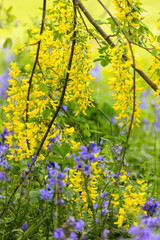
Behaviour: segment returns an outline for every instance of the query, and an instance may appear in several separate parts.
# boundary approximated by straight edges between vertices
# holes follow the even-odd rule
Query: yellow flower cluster
[[[126,123],[128,128],[129,124],[130,126],[130,121],[133,109],[133,72],[130,71],[132,63],[132,61],[130,60],[124,61],[123,57],[122,56],[124,52],[128,52],[127,57],[128,55],[128,59],[131,59],[131,57],[129,53],[129,48],[126,44],[126,46],[122,46],[108,49],[108,53],[110,60],[111,68],[106,70],[108,71],[107,72],[113,73],[113,76],[108,78],[108,82],[110,86],[110,90],[111,89],[117,92],[113,94],[114,98],[117,102],[113,105],[114,110],[119,111],[119,115],[115,118],[118,119],[122,120],[122,121],[119,125]],[[136,123],[137,126],[140,121],[139,119],[140,117],[140,110],[138,106],[140,102],[136,96],[135,108],[135,112],[134,116]],[[138,86],[140,79],[136,77],[136,93],[140,93],[142,89],[142,88]]]
[[[10,75],[11,77],[7,100],[8,106],[4,108],[8,121],[5,125],[9,131],[13,129],[14,135],[7,136],[7,141],[11,148],[11,155],[7,156],[19,160],[31,157],[35,152],[41,141],[46,131],[59,102],[66,77],[71,48],[74,25],[74,13],[72,4],[66,0],[62,0],[58,1],[54,0],[52,7],[47,8],[43,34],[39,35],[39,29],[33,28],[31,30],[32,39],[29,41],[28,52],[31,58],[35,59],[37,52],[37,43],[41,40],[39,56],[33,76],[32,81],[30,95],[28,103],[28,120],[26,123],[27,100],[27,96],[32,69],[32,63],[29,63],[19,68],[16,63],[11,63]],[[67,105],[72,101],[76,101],[76,115],[80,112],[86,114],[87,107],[93,106],[93,100],[91,96],[90,82],[94,78],[88,73],[92,68],[90,59],[92,54],[90,50],[91,46],[87,44],[87,40],[88,36],[84,28],[82,21],[77,16],[77,23],[76,30],[77,34],[72,66],[70,72],[68,83],[64,100],[64,104]],[[39,159],[44,159],[44,153],[47,149],[50,138],[54,138],[59,132],[55,123],[49,133],[42,150],[44,152],[39,157]],[[24,51],[24,45],[22,48],[17,53]],[[29,144],[27,146],[27,140]]]
[[[125,186],[125,190],[122,191],[122,197],[117,193],[113,193],[112,195],[114,200],[112,202],[114,207],[120,206],[119,208],[119,212],[117,216],[117,221],[113,223],[116,224],[119,228],[123,226],[126,229],[128,229],[131,224],[133,224],[131,221],[130,215],[137,217],[140,212],[142,207],[146,201],[145,194],[145,190],[146,184],[143,182],[145,181],[137,180],[138,186],[139,184],[139,189],[132,185],[131,182],[128,186],[129,179],[130,178],[126,176],[127,172],[123,171],[122,170],[123,175],[120,176],[120,181],[126,183]],[[133,222],[134,217],[133,216],[132,220]],[[135,222],[134,222],[135,225],[137,223]]]
[[[139,26],[139,23],[141,19],[143,19],[142,15],[141,17],[142,8],[140,12],[138,5],[140,2],[140,0],[113,0],[114,6],[115,4],[116,12],[115,14],[117,18],[124,27],[126,27],[130,26],[130,33],[133,34],[135,29]]]
[[[88,210],[90,214],[92,214],[91,210],[88,207],[89,202],[85,186],[85,179],[84,175],[81,171],[74,169],[70,169],[70,173],[71,175],[70,180],[71,184],[68,186],[72,189],[73,189],[76,194],[75,193],[75,197],[73,200],[79,205],[78,210],[79,211],[81,211],[83,209]],[[100,174],[99,174],[101,171],[100,167],[98,166],[98,162],[94,162],[96,163],[91,163],[91,169],[92,167],[91,175],[88,179],[87,186],[87,190],[88,188],[89,195],[93,203],[96,203],[96,198],[98,195],[98,183],[101,179]]]

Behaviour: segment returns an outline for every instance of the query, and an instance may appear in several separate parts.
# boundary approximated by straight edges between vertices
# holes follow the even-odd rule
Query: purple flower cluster
[[[81,232],[81,234],[84,228],[85,223],[84,222],[82,219],[80,219],[76,221],[74,217],[72,216],[70,216],[68,220],[61,228],[57,228],[54,232],[53,237],[56,239],[69,239],[71,240],[78,239],[78,237],[77,232]],[[84,234],[82,239],[85,240],[86,238],[86,237]]]
[[[55,185],[57,190],[56,194],[58,195],[58,201],[57,204],[64,203],[64,202],[59,196],[62,194],[60,194],[62,191],[62,187],[66,185],[65,184],[63,180],[66,178],[66,174],[65,174],[60,171],[59,172],[60,167],[59,165],[55,163],[50,161],[51,162],[47,163],[48,175],[48,184],[45,180],[45,182],[47,189],[40,189],[41,197],[42,200],[51,200],[53,197],[54,192],[53,188]],[[55,202],[55,199],[54,200]]]
[[[73,158],[76,163],[76,169],[82,171],[84,175],[88,176],[87,177],[91,176],[91,171],[92,169],[90,163],[93,163],[97,161],[103,162],[104,161],[104,157],[102,157],[99,153],[98,156],[96,158],[95,155],[101,151],[101,147],[100,146],[96,146],[96,143],[92,142],[89,147],[85,146],[80,146],[79,156]]]
[[[160,234],[155,233],[153,232],[153,228],[149,226],[141,227],[139,225],[137,226],[133,226],[129,229],[129,233],[135,237],[132,239],[137,240],[160,240]]]
[[[160,240],[160,234],[158,234],[160,227],[160,216],[158,216],[153,217],[154,212],[157,216],[159,214],[160,201],[156,201],[151,197],[144,205],[142,208],[143,210],[147,212],[147,215],[143,215],[140,222],[137,226],[133,226],[129,228],[129,233],[135,237],[132,239],[139,240]]]
[[[145,202],[144,207],[143,205],[142,210],[146,211],[148,216],[153,216],[154,212],[157,216],[159,213],[160,201],[155,201],[155,198],[154,200],[151,196],[149,199],[149,201]]]

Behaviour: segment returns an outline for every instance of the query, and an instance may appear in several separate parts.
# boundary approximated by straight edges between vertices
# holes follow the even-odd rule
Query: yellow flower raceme
[[[8,120],[5,124],[8,130],[14,130],[14,137],[7,136],[7,142],[16,150],[11,150],[11,155],[8,155],[9,158],[15,158],[16,160],[20,160],[31,157],[35,152],[46,132],[49,124],[59,103],[67,72],[69,59],[70,57],[74,24],[73,20],[74,13],[72,4],[66,0],[61,0],[58,2],[53,0],[53,6],[47,9],[45,23],[43,34],[39,35],[39,28],[31,28],[32,39],[30,39],[28,50],[28,54],[35,59],[37,52],[37,42],[41,40],[39,55],[35,70],[32,78],[31,89],[27,108],[27,98],[29,85],[29,81],[31,77],[31,73],[33,66],[29,63],[19,69],[16,63],[11,63],[10,74],[11,78],[8,92],[7,107],[4,108]],[[92,69],[92,65],[90,59],[92,55],[91,50],[91,45],[87,44],[88,35],[85,30],[81,19],[77,17],[77,26],[76,28],[77,34],[72,65],[69,75],[69,79],[64,98],[64,104],[67,105],[72,101],[76,101],[77,110],[75,110],[76,114],[81,113],[86,114],[87,107],[93,106],[93,101],[91,94],[90,83],[94,78],[88,73]],[[46,151],[50,138],[54,138],[57,134],[57,127],[55,121],[43,147],[42,151]],[[61,135],[63,136],[62,141],[67,141],[72,138],[74,131],[74,127],[65,128]],[[26,111],[28,111],[28,120],[26,123]],[[22,46],[20,51],[24,51],[24,46]],[[14,142],[16,141],[16,149]]]
[[[137,189],[133,186],[132,185],[128,176],[126,175],[127,173],[126,171],[122,171],[121,179],[124,183],[126,185],[124,190],[122,190],[122,194],[120,197],[118,193],[116,193],[112,194],[113,198],[112,204],[113,202],[113,207],[119,207],[119,211],[117,217],[117,221],[113,223],[115,224],[119,227],[123,227],[122,226],[126,229],[128,229],[131,224],[129,216],[131,215],[136,216],[140,213],[142,207],[146,201],[145,194],[145,190],[146,184],[143,182],[145,181],[137,180],[137,182],[140,186],[139,185],[139,189]],[[122,180],[126,179],[125,180],[125,181]],[[135,219],[133,218],[132,218],[133,220]]]
[[[116,111],[120,114],[115,118],[122,121],[120,124],[126,123],[127,127],[129,127],[133,110],[133,75],[130,71],[130,68],[132,64],[131,60],[124,61],[122,57],[122,56],[125,51],[129,53],[129,48],[126,44],[125,46],[117,47],[109,49],[108,52],[110,59],[111,68],[106,70],[108,71],[106,72],[112,72],[113,74],[114,75],[107,79],[110,86],[110,89],[114,90],[116,94],[113,94],[114,100],[116,100],[116,102],[113,107],[115,111]],[[140,122],[139,117],[140,119],[140,110],[138,106],[140,102],[136,95],[135,108],[135,112],[134,116],[136,125],[139,126],[138,123]],[[136,78],[136,93],[140,93],[142,90],[142,88],[138,86],[140,78]]]

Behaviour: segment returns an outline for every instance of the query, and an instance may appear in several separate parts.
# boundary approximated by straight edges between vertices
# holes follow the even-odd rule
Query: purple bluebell
[[[47,148],[48,146],[48,151],[51,152],[52,148],[51,149],[52,143],[48,143]]]
[[[28,228],[28,223],[26,222],[22,224],[22,229],[24,233]]]
[[[12,166],[8,166],[8,170],[9,172],[12,168]]]
[[[41,197],[42,200],[51,200],[53,196],[53,192],[55,191],[52,190],[40,189]]]
[[[83,232],[82,231],[83,229],[85,224],[83,220],[81,219],[75,222],[74,227],[76,230],[77,231]]]
[[[154,212],[157,216],[159,212],[160,202],[158,201],[156,201],[152,198],[150,198],[148,202],[147,200],[142,208],[145,212],[146,211],[148,216],[153,216]]]
[[[60,167],[57,163],[49,161],[50,167],[51,169],[53,167],[57,169],[58,171],[60,168]]]
[[[30,163],[28,161],[27,163],[27,167],[30,167]]]
[[[84,174],[84,175],[89,176],[90,176],[90,173],[92,169],[90,165],[91,164],[84,164],[83,170]]]
[[[67,222],[68,225],[72,225],[75,221],[75,218],[72,216],[70,216]]]
[[[67,172],[71,169],[69,167],[65,167],[64,170],[64,172]]]
[[[60,199],[58,200],[58,204],[64,204],[64,200]]]
[[[83,162],[81,161],[79,162],[78,162],[75,168],[77,169],[75,170],[82,170]]]
[[[105,209],[102,209],[102,216],[106,215],[109,211],[106,207]]]
[[[85,146],[80,146],[80,150],[82,151],[78,152],[79,153],[81,158],[84,159],[89,159],[91,155],[89,152],[87,147]]]
[[[60,134],[57,134],[55,137],[50,139],[51,142],[56,143],[59,145],[60,143]]]
[[[77,157],[73,157],[74,161],[78,163],[81,159],[80,156],[75,156]]]
[[[5,156],[1,156],[0,160],[0,164],[2,167],[7,168],[8,164]]]
[[[105,208],[109,207],[108,206],[108,204],[109,202],[104,200],[102,203],[102,207]]]
[[[155,113],[158,114],[160,113],[160,111],[159,104],[156,104],[154,105],[155,109]]]
[[[139,104],[139,108],[142,109],[147,109],[148,107],[148,105],[145,97],[142,97],[140,101],[142,102]]]
[[[26,175],[27,174],[29,173],[29,169],[27,167],[25,170]]]
[[[94,210],[96,210],[99,206],[97,203],[93,203]]]
[[[115,152],[117,156],[119,156],[122,150],[122,147],[121,146],[117,146],[119,147],[115,148]]]
[[[96,143],[94,142],[93,141],[90,145],[89,149],[91,149],[92,154],[96,154],[100,152],[101,151],[101,147],[100,146],[96,146]]]
[[[102,239],[105,240],[109,233],[109,230],[107,229],[105,229],[102,234]]]
[[[63,239],[64,235],[63,229],[61,228],[59,228],[55,230],[54,233],[53,237],[56,239]]]
[[[114,124],[118,123],[116,122],[118,121],[114,118],[117,116],[113,115],[111,118],[111,122]]]
[[[96,223],[99,224],[100,224],[100,222],[98,218],[96,218]]]
[[[109,193],[105,191],[102,193],[101,193],[100,197],[101,195],[101,199],[104,198],[105,198],[106,200],[110,198],[106,197],[106,195]]]
[[[77,234],[73,232],[71,232],[70,235],[70,239],[74,239],[72,240],[77,239],[78,239]]]
[[[0,180],[3,181],[5,180],[5,176],[4,175],[6,174],[3,172],[3,174],[2,174],[2,172],[0,172]],[[3,174],[4,174],[4,175]]]
[[[36,154],[32,157],[31,162],[32,160],[32,164],[34,164],[37,158],[37,155]]]

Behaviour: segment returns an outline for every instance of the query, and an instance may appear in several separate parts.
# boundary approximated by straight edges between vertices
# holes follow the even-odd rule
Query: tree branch
[[[77,4],[77,5],[82,11],[85,15],[89,21],[95,28],[103,38],[111,47],[115,47],[116,46],[112,40],[110,38],[104,31],[95,21],[94,19],[87,10],[81,2],[80,0],[75,0]],[[138,69],[135,66],[135,71],[146,81],[151,88],[155,91],[157,90],[157,87],[151,80],[143,71]],[[129,60],[128,59],[128,58],[124,53],[123,56],[122,56],[125,61]],[[132,67],[134,68],[133,64]]]

